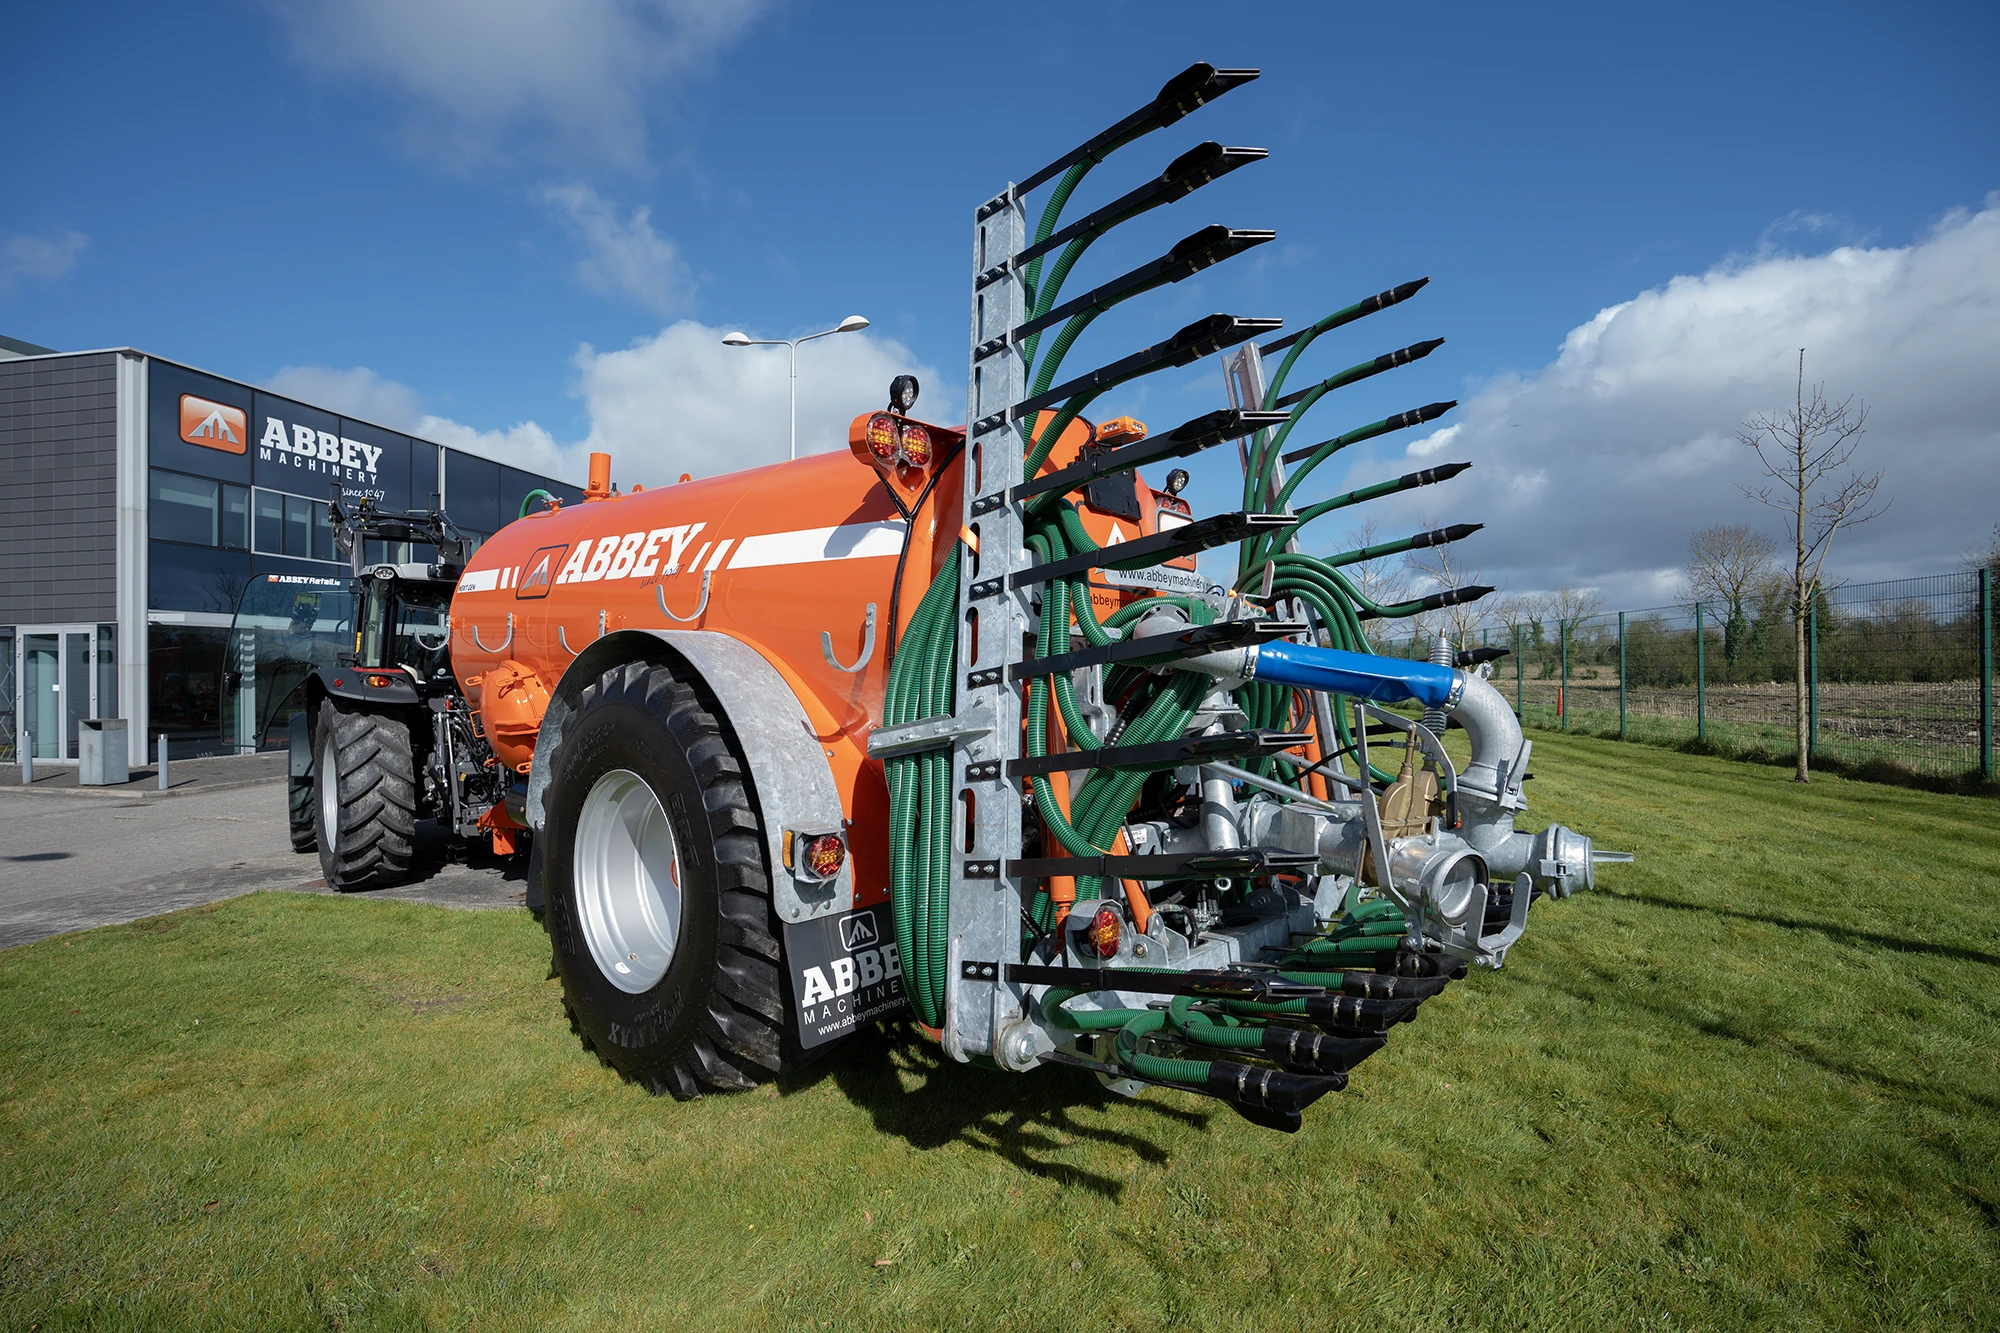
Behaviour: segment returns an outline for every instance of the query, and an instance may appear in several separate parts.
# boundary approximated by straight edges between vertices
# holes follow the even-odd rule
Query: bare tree
[[[1971,551],[1962,556],[1966,567],[1971,570],[1990,569],[2000,572],[2000,523],[1997,522],[1984,548]]]
[[[1363,597],[1379,605],[1388,605],[1409,599],[1410,594],[1407,581],[1393,557],[1384,556],[1343,567],[1343,571]],[[1361,549],[1377,544],[1378,526],[1372,517],[1346,534],[1344,539],[1350,549]]]
[[[1724,620],[1724,657],[1730,663],[1736,662],[1743,648],[1749,626],[1747,606],[1752,596],[1768,584],[1773,576],[1772,561],[1777,547],[1769,538],[1748,525],[1715,525],[1699,530],[1690,540],[1683,592],[1685,604],[1706,603],[1721,608]]]
[[[1835,403],[1828,400],[1820,383],[1808,399],[1803,388],[1804,352],[1801,348],[1794,410],[1779,416],[1763,413],[1744,422],[1737,439],[1755,452],[1772,485],[1740,487],[1747,496],[1785,514],[1790,525],[1792,569],[1785,579],[1785,594],[1794,627],[1796,782],[1809,782],[1807,690],[1807,614],[1820,590],[1820,572],[1837,531],[1868,521],[1889,507],[1874,502],[1883,472],[1863,473],[1848,466],[1865,430],[1868,408],[1851,397]]]
[[[1450,591],[1479,584],[1483,581],[1483,570],[1456,542],[1447,542],[1407,553],[1403,559],[1404,569],[1416,578],[1433,586],[1429,591]],[[1448,638],[1455,650],[1477,645],[1479,628],[1487,616],[1480,602],[1467,602],[1424,613],[1413,619],[1417,632],[1432,642],[1440,632]],[[1428,515],[1420,519],[1427,529],[1441,526]]]
[[[1573,628],[1578,622],[1599,615],[1603,608],[1603,599],[1594,588],[1576,588],[1565,585],[1541,598],[1541,618],[1569,625]]]
[[[1565,632],[1573,654],[1579,642],[1579,623],[1600,615],[1603,609],[1603,599],[1594,588],[1580,588],[1564,585],[1556,590],[1533,599],[1535,618],[1544,624],[1546,636],[1561,643]]]

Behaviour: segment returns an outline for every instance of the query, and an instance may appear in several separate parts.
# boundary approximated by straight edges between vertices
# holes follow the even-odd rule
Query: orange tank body
[[[711,478],[592,497],[579,504],[532,513],[497,532],[469,558],[451,605],[452,668],[490,739],[517,771],[532,760],[533,724],[574,656],[601,634],[630,629],[720,632],[744,642],[771,663],[794,690],[825,751],[848,819],[857,906],[884,901],[889,891],[888,800],[881,762],[867,758],[867,733],[881,722],[888,656],[884,649],[899,555],[908,539],[897,632],[905,625],[959,533],[963,453],[947,459],[913,524],[905,522],[880,474],[856,452],[822,454]],[[1142,482],[1136,488],[1143,516],[1136,522],[1083,509],[1086,526],[1100,542],[1155,531],[1158,499]],[[878,647],[859,673],[842,672],[824,661],[820,634],[830,632],[835,655],[849,665],[861,656],[866,607],[877,607]],[[1091,426],[1079,420],[1066,434],[1046,466],[1063,467],[1091,437]],[[1133,594],[1105,587],[1094,594],[1101,616]],[[857,443],[869,416],[852,427]],[[931,428],[954,441],[958,431]]]

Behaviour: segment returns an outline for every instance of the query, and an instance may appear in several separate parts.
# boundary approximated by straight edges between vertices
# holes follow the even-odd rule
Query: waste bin
[[[127,720],[120,718],[80,719],[79,786],[121,785],[130,782],[129,755],[127,744]]]

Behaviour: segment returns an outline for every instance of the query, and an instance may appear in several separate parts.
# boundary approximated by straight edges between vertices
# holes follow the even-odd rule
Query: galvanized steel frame
[[[969,980],[962,976],[962,961],[1012,958],[1017,954],[1023,901],[1020,881],[1003,877],[967,875],[967,862],[1004,861],[1020,856],[1023,834],[1023,794],[1005,774],[1005,760],[1016,757],[1023,718],[1021,689],[1005,669],[1022,660],[1035,617],[1033,589],[1010,589],[975,601],[969,592],[976,579],[1008,573],[1028,562],[1022,505],[1011,493],[1022,481],[1026,453],[1013,409],[1027,396],[1027,368],[1021,349],[1007,337],[1027,316],[1024,276],[1009,263],[1005,275],[981,288],[978,277],[1026,248],[1026,212],[1013,184],[975,210],[973,236],[967,404],[969,437],[965,455],[962,523],[975,540],[960,563],[958,655],[952,760],[954,802],[950,889],[950,939],[942,1046],[957,1061],[984,1055],[1021,1067],[1002,1058],[1002,1032],[1026,1017],[1025,987],[998,980]],[[980,344],[997,337],[1007,342],[1001,351],[979,358]]]

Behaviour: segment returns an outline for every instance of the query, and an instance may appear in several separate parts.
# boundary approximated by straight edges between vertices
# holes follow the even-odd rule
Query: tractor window
[[[388,642],[388,621],[390,598],[387,580],[368,578],[362,594],[360,618],[357,627],[357,666],[394,666],[393,660],[385,660],[385,655],[390,646]]]
[[[398,599],[395,647],[396,663],[411,666],[421,680],[429,680],[449,672],[447,624],[448,587],[404,584]]]

